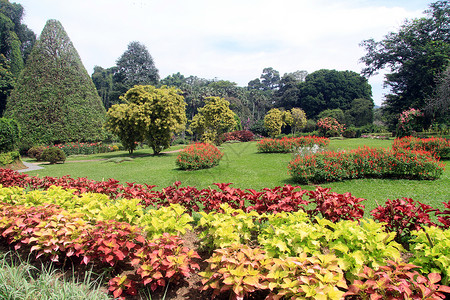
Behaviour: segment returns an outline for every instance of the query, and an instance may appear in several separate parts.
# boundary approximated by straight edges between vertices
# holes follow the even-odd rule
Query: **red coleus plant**
[[[386,299],[446,299],[443,293],[450,293],[450,287],[438,284],[441,278],[439,274],[435,273],[431,273],[426,276],[419,274],[415,265],[388,261],[388,265],[379,267],[376,271],[366,266],[363,273],[358,274],[358,279],[353,281],[345,295],[346,296],[355,295],[359,299],[367,300]]]

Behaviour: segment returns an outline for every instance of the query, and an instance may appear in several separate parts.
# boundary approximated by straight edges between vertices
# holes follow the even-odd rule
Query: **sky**
[[[86,69],[90,75],[96,65],[106,68],[115,66],[117,60],[126,50],[130,42],[137,41],[145,45],[153,58],[161,78],[179,72],[185,76],[192,75],[207,79],[226,80],[245,86],[252,80],[260,77],[264,68],[271,67],[283,74],[303,70],[309,73],[322,69],[349,70],[360,73],[364,66],[359,60],[366,54],[361,42],[368,39],[379,41],[388,33],[397,31],[406,19],[419,18],[433,1],[405,0],[231,0],[224,1],[204,0],[79,0],[75,1],[61,0],[9,0],[23,5],[25,12],[23,22],[39,36],[48,19],[55,19],[61,22],[77,50]],[[379,75],[369,78],[376,106],[381,104],[387,91],[383,87],[383,70]]]

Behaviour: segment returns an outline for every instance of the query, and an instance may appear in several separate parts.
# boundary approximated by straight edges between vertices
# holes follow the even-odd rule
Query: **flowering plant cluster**
[[[72,143],[58,144],[51,146],[46,146],[47,149],[53,147],[59,148],[64,152],[66,156],[73,155],[85,155],[110,152],[117,151],[119,147],[110,145],[105,145],[100,142],[91,143],[75,142],[70,142]]]
[[[324,117],[326,118],[322,118],[317,121],[317,126],[319,127],[319,131],[320,135],[328,137],[340,136],[343,132],[345,129],[344,125],[339,123],[335,118],[329,117]]]
[[[434,137],[428,138],[417,138],[409,136],[410,137],[404,137],[395,139],[392,146],[394,150],[401,149],[422,151],[426,151],[431,152],[434,156],[442,159],[446,159],[450,158],[450,141],[443,138],[438,138]]]
[[[402,137],[411,135],[414,129],[417,129],[417,118],[423,116],[423,114],[420,110],[412,108],[411,108],[407,110],[402,112],[399,117],[397,131],[397,135],[398,137]]]
[[[338,181],[347,179],[366,178],[370,177],[379,178],[431,179],[437,179],[442,175],[444,168],[444,164],[434,157],[429,152],[419,151],[412,151],[400,149],[396,150],[390,150],[364,147],[353,150],[337,152],[329,151],[302,157],[298,156],[291,161],[288,167],[290,175],[298,182],[306,183],[311,182],[316,183]]]
[[[214,167],[214,166],[218,165],[224,154],[215,146],[211,144],[205,143],[196,143],[190,145],[182,150],[179,154],[176,159],[176,164],[180,169],[187,170],[194,170]]]
[[[328,138],[312,136],[305,136],[303,137],[292,138],[284,137],[281,139],[264,139],[260,140],[257,144],[258,152],[271,153],[286,153],[294,151],[297,149],[307,147],[311,148],[315,145],[322,147],[327,147],[330,141]]]
[[[239,130],[241,131],[236,131],[224,133],[222,136],[222,140],[225,142],[228,141],[233,141],[248,142],[253,140],[254,139],[254,135],[251,131],[247,130]]]

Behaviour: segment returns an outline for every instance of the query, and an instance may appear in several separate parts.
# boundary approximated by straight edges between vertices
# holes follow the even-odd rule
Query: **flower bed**
[[[211,144],[203,143],[196,143],[190,145],[182,150],[177,157],[176,161],[176,165],[181,169],[186,170],[195,170],[209,168],[213,167],[219,164],[220,160],[222,159],[223,155],[217,147]]]
[[[237,131],[225,133],[223,134],[222,139],[224,142],[229,141],[233,141],[248,142],[253,140],[254,139],[254,135],[251,131],[247,130],[240,130],[242,131]]]
[[[433,137],[429,138],[416,138],[411,136],[407,137],[399,138],[395,139],[392,146],[394,150],[400,149],[413,150],[426,151],[430,152],[437,157],[444,159],[450,159],[450,141],[442,138],[437,138]]]
[[[312,147],[317,144],[320,147],[327,147],[330,141],[328,138],[312,136],[304,136],[306,137],[290,138],[285,137],[281,139],[265,139],[258,141],[257,146],[259,152],[270,153],[286,153],[294,151],[296,148],[307,147]]]
[[[306,156],[298,156],[291,161],[288,167],[289,173],[297,182],[304,183],[318,183],[360,178],[393,178],[416,179],[420,180],[427,179],[438,179],[442,174],[445,166],[441,163],[428,152],[420,151],[413,151],[398,149],[397,151],[364,147],[349,151],[335,152],[330,151]]]

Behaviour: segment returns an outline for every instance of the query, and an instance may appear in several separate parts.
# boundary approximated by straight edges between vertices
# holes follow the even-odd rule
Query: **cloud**
[[[86,68],[91,73],[95,65],[106,67],[114,66],[117,59],[127,48],[128,43],[135,40],[145,44],[153,57],[162,77],[178,72],[188,75],[234,81],[243,86],[253,79],[259,77],[264,67],[272,67],[282,73],[303,70],[310,72],[324,68],[331,69],[360,71],[364,67],[357,62],[364,54],[364,49],[359,46],[360,41],[371,38],[379,40],[389,32],[397,30],[406,18],[418,17],[426,7],[426,2],[421,6],[415,1],[319,0],[315,1],[301,0],[241,0],[217,1],[195,0],[82,0],[76,1],[36,0],[18,0],[25,7],[26,17],[23,22],[39,34],[48,19],[58,19],[64,26],[79,53]],[[380,86],[379,79],[370,82]]]

